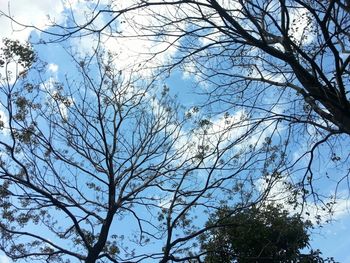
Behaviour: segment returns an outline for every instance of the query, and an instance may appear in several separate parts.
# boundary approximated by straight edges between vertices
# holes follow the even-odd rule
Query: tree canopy
[[[141,52],[135,47],[135,65],[138,70],[145,70],[158,77],[164,78],[179,69],[195,79],[199,88],[198,93],[206,95],[207,100],[200,106],[213,117],[222,114],[233,114],[241,110],[248,116],[252,125],[251,134],[259,133],[262,139],[268,132],[273,141],[279,140],[280,147],[285,147],[287,155],[285,167],[279,172],[293,176],[294,186],[298,189],[303,199],[313,198],[315,202],[321,201],[327,203],[346,187],[348,152],[338,150],[348,147],[349,125],[349,68],[350,58],[348,49],[349,9],[349,2],[340,0],[325,1],[321,0],[313,1],[302,0],[292,1],[252,0],[248,1],[186,0],[172,1],[165,0],[143,1],[131,0],[122,2],[109,0],[108,4],[96,3],[89,3],[84,20],[72,13],[67,27],[53,22],[49,30],[42,30],[48,38],[38,43],[58,42],[73,39],[85,40],[92,37],[100,44],[109,46],[112,50],[123,43],[145,46],[145,50]],[[319,176],[333,185],[332,195],[327,194],[317,184]],[[340,172],[329,176],[335,170]],[[326,194],[329,200],[323,201]],[[331,178],[332,183],[326,178]],[[314,172],[320,170],[320,174]]]
[[[259,262],[257,263],[272,262],[289,262],[293,263],[300,262],[334,262],[333,259],[322,259],[318,250],[305,254],[304,249],[309,247],[310,235],[309,230],[312,225],[310,221],[304,221],[297,215],[290,215],[287,210],[283,210],[281,206],[269,204],[258,208],[255,206],[243,210],[233,214],[228,207],[224,207],[211,217],[207,224],[209,226],[219,225],[220,227],[214,228],[201,237],[201,247],[205,256],[204,262],[209,263],[219,262],[226,263],[233,262],[244,263]]]
[[[199,261],[204,258],[197,238],[226,229],[226,220],[248,220],[253,213],[269,218],[262,210],[255,210],[259,204],[278,200],[306,214],[313,210],[319,224],[326,213],[332,215],[334,206],[349,194],[350,101],[349,94],[350,57],[349,52],[350,1],[341,0],[235,0],[102,0],[98,1],[76,1],[79,11],[68,0],[63,9],[64,18],[51,20],[51,24],[41,28],[23,23],[9,11],[0,10],[0,16],[41,34],[32,34],[30,44],[4,38],[0,54],[0,211],[4,220],[0,221],[1,248],[11,259],[62,262],[76,261],[97,262],[138,262],[152,260],[163,262]],[[266,211],[291,224],[281,230],[295,245],[287,256],[298,254],[308,243],[308,224],[268,206]],[[69,58],[63,62],[65,69],[54,75],[35,50],[43,46],[62,51]],[[193,103],[184,107],[174,94],[192,89],[183,84],[194,85]],[[274,232],[264,230],[267,225],[255,223],[263,238]],[[167,84],[179,76],[184,80],[175,89]],[[302,239],[296,240],[292,233],[297,228]],[[274,245],[267,256],[284,244]]]
[[[226,201],[240,207],[258,203],[266,194],[266,189],[258,189],[253,182],[263,175],[254,169],[269,171],[273,173],[283,160],[275,157],[277,151],[267,143],[249,151],[241,151],[239,145],[247,135],[243,132],[238,136],[229,136],[231,132],[227,125],[215,126],[201,115],[192,116],[171,97],[167,87],[157,88],[157,82],[148,83],[136,74],[124,75],[113,62],[117,58],[100,48],[93,57],[80,58],[72,55],[70,63],[75,66],[74,76],[66,75],[66,81],[59,81],[47,76],[47,67],[36,55],[29,45],[6,40],[4,44],[0,95],[2,110],[1,116],[0,165],[1,250],[10,258],[51,262],[130,262],[152,260],[163,262],[188,260],[198,255],[189,253],[196,249],[197,237],[208,230],[202,219]]]

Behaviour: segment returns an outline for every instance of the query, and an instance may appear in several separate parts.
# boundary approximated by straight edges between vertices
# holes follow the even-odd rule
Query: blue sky
[[[47,14],[58,23],[69,24],[68,13],[66,8],[72,8],[73,12],[76,16],[77,21],[83,21],[84,17],[81,16],[86,4],[76,0],[64,5],[59,1],[53,0],[49,0],[44,2],[39,0],[28,1],[24,0],[11,0],[9,6],[6,0],[0,1],[0,9],[6,13],[10,10],[12,15],[18,20],[26,24],[31,24],[43,29],[48,29],[47,25],[50,24]],[[332,222],[314,230],[312,237],[312,247],[315,249],[319,248],[324,256],[331,256],[341,262],[350,262],[350,258],[346,250],[350,245],[350,215],[348,209],[347,200],[340,200],[340,202]],[[91,52],[91,48],[96,42],[91,38],[80,39],[76,38],[63,43],[34,46],[40,58],[48,63],[48,75],[58,80],[62,79],[65,75],[73,70],[72,64],[66,62],[71,58],[63,48],[71,47],[73,51],[78,51],[83,55]],[[139,39],[121,40],[106,37],[103,41],[106,48],[113,52],[119,54],[119,58],[118,67],[125,68],[126,73],[129,69],[130,61],[143,63],[148,55],[143,52],[140,55],[140,50],[161,50],[165,47],[161,43],[156,45],[153,43]],[[176,71],[167,79],[163,80],[169,87],[172,94],[177,95],[180,102],[187,106],[195,105],[202,101],[203,97],[199,97],[194,94],[195,89],[201,88],[205,90],[205,86],[195,87],[196,80],[196,76],[191,74],[191,66],[189,63],[187,72]],[[24,29],[16,25],[12,24],[4,17],[0,17],[0,38],[8,37],[26,41],[31,35],[34,42],[43,35],[30,29]],[[147,66],[154,66],[161,65],[170,57],[176,53],[176,49],[171,49],[153,61]],[[119,24],[120,30],[126,32],[130,30],[125,24]],[[108,19],[108,16],[96,21],[95,26],[98,26]],[[146,23],[147,19],[143,16],[132,19],[139,19],[138,23]],[[146,78],[153,74],[150,70],[142,72]],[[0,263],[4,263],[8,260],[0,256]],[[328,187],[327,182],[325,182],[321,185]],[[103,5],[108,1],[101,1]]]

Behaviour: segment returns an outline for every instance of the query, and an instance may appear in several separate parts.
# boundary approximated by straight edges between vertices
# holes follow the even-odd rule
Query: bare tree
[[[148,83],[136,74],[125,74],[119,69],[116,57],[100,49],[96,51],[95,56],[84,59],[72,56],[76,70],[63,81],[47,78],[45,65],[38,61],[30,46],[6,39],[1,58],[1,118],[0,165],[1,249],[9,257],[16,260],[35,260],[44,262],[139,262],[152,259],[162,262],[180,262],[201,257],[196,248],[197,237],[212,227],[205,226],[208,215],[225,204],[234,205],[238,210],[259,202],[266,197],[269,187],[263,189],[257,183],[259,179],[271,184],[279,177],[277,171],[283,164],[284,156],[280,147],[267,140],[254,140],[253,144],[241,144],[258,129],[256,124],[241,116],[237,120],[227,117],[221,120],[223,125],[217,125],[196,114],[196,108],[186,112],[168,95],[168,88],[158,89],[155,82]],[[273,129],[277,129],[278,123],[272,123]]]
[[[224,94],[235,94],[243,89],[236,86],[243,86],[245,90],[249,86],[254,86],[258,93],[263,92],[253,84],[262,83],[281,89],[290,89],[303,98],[312,112],[300,120],[335,133],[350,133],[349,120],[348,80],[350,55],[347,48],[349,39],[349,2],[340,0],[324,1],[282,1],[242,1],[192,0],[164,1],[131,1],[121,4],[111,0],[110,6],[94,5],[91,13],[86,18],[87,22],[79,25],[73,17],[72,27],[55,26],[58,30],[45,32],[57,37],[81,37],[92,34],[106,35],[118,38],[123,37],[149,37],[153,41],[169,41],[168,45],[175,45],[181,54],[169,67],[192,59],[206,78],[215,83],[222,77],[230,82],[220,83]],[[134,17],[145,15],[151,16],[154,21],[149,26],[135,22],[129,19],[123,20],[127,14],[132,13]],[[122,31],[116,29],[116,23],[128,23],[135,29],[136,35],[124,35]],[[106,14],[110,15],[109,20],[101,27],[96,26],[95,21]],[[300,116],[286,116],[292,121],[298,121]],[[313,113],[322,120],[316,121],[312,119]],[[159,6],[163,6],[163,10],[159,11]]]
[[[174,48],[171,59],[156,67],[156,72],[167,73],[178,67],[194,76],[206,88],[199,91],[208,96],[208,104],[217,112],[236,112],[243,109],[249,113],[252,120],[258,120],[264,125],[269,121],[284,123],[285,132],[281,135],[289,146],[289,156],[294,155],[297,149],[303,149],[297,158],[291,159],[284,171],[289,174],[296,170],[303,170],[295,181],[301,187],[305,197],[311,192],[317,195],[313,182],[320,177],[326,178],[329,172],[338,169],[339,174],[333,176],[332,180],[337,189],[341,183],[348,184],[348,151],[342,151],[342,147],[348,147],[349,123],[349,67],[350,57],[347,48],[349,41],[349,1],[239,1],[218,1],[214,0],[192,1],[164,1],[130,1],[128,5],[112,1],[109,7],[97,7],[84,24],[77,24],[54,35],[55,40],[57,36],[72,37],[96,34],[102,39],[106,36],[118,39],[137,38],[147,39],[154,43],[161,43],[162,49],[149,50],[148,62]],[[106,14],[111,17],[103,27],[99,27],[93,22]],[[120,23],[127,24],[132,30],[119,31]],[[322,171],[320,175],[314,171]]]
[[[221,115],[224,111],[230,114],[243,110],[250,116],[251,122],[261,127],[255,129],[255,134],[266,129],[272,123],[276,127],[273,140],[284,141],[288,161],[280,173],[284,175],[294,175],[291,181],[301,192],[305,201],[310,194],[317,200],[329,194],[329,188],[322,192],[323,186],[315,184],[321,177],[328,186],[332,184],[336,191],[329,197],[333,198],[342,192],[344,186],[348,187],[348,136],[350,132],[349,105],[349,42],[349,2],[340,0],[323,1],[251,0],[223,1],[211,0],[182,0],[136,1],[110,1],[109,5],[91,4],[91,12],[86,15],[86,21],[81,23],[71,14],[69,27],[55,24],[50,29],[45,31],[49,36],[43,43],[95,35],[99,41],[103,42],[109,39],[141,39],[150,41],[155,49],[140,51],[147,54],[142,62],[136,61],[142,69],[148,67],[157,74],[168,73],[178,68],[195,77],[199,85],[206,87],[198,91],[209,97],[204,107],[209,106]],[[170,52],[169,60],[161,60],[162,64],[154,65],[153,60]],[[266,133],[261,132],[260,138],[267,137]],[[105,22],[101,27],[101,17]]]

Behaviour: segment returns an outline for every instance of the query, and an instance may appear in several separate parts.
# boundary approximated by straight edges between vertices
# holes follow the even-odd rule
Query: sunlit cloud
[[[11,263],[12,261],[5,255],[0,255],[0,263]]]
[[[290,188],[290,181],[288,181],[288,177],[286,175],[279,179],[268,182],[262,179],[257,184],[261,192],[269,192],[264,202],[271,203],[279,204],[281,205],[292,214],[301,213],[304,218],[310,220],[314,224],[324,224],[329,222],[333,220],[338,220],[350,215],[349,199],[345,198],[339,197],[333,205],[329,206],[330,210],[324,206],[325,203],[334,201],[333,198],[324,199],[322,203],[317,203],[310,201],[305,202],[300,194],[296,195],[293,192],[294,188]],[[296,206],[295,204],[300,204]]]
[[[16,21],[24,25],[34,26],[40,29],[46,29],[51,25],[53,21],[58,24],[63,22],[64,18],[62,15],[64,8],[62,1],[52,0],[43,1],[39,0],[33,0],[29,1],[23,0],[10,1],[2,0],[0,3],[0,9],[2,13],[12,17]],[[29,36],[34,29],[30,27],[25,27],[10,21],[9,19],[0,13],[0,38],[6,38],[4,37],[15,39],[22,41],[28,40]]]
[[[57,73],[59,66],[57,64],[51,63],[48,65],[48,70],[52,73]]]

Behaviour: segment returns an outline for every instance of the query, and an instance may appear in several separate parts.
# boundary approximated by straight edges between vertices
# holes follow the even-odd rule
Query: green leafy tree
[[[301,251],[309,246],[309,230],[313,225],[308,221],[304,221],[297,215],[291,215],[280,206],[268,205],[261,208],[253,207],[245,209],[237,213],[233,214],[229,208],[225,207],[220,210],[208,221],[207,226],[216,227],[201,237],[201,248],[206,255],[204,262],[209,263],[219,262],[223,263],[236,262],[240,263],[297,262],[335,262],[331,259],[323,260],[320,256],[320,251],[312,251],[308,254],[305,254]]]

